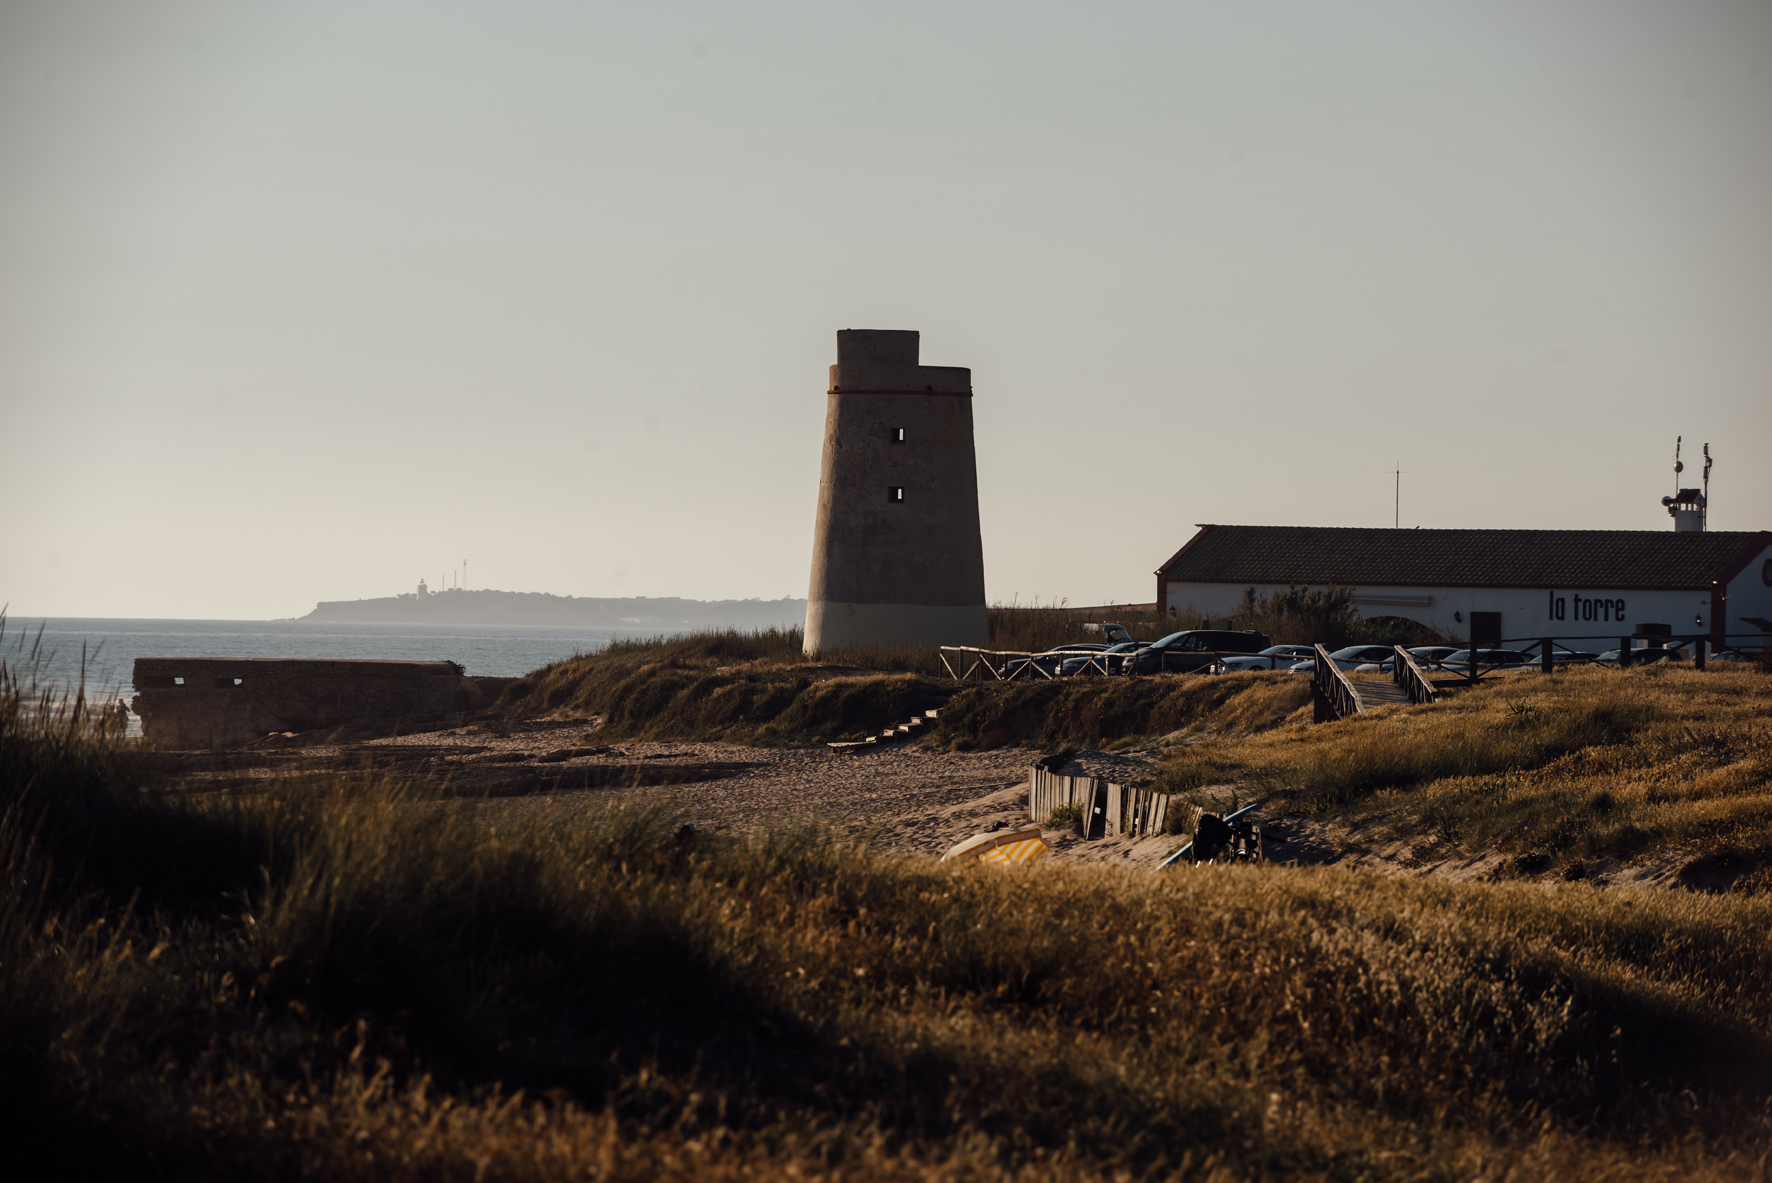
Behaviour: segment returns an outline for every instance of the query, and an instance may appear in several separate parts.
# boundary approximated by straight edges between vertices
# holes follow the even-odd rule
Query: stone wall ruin
[[[289,659],[141,658],[135,660],[133,710],[141,717],[143,740],[150,747],[169,749],[232,747],[281,732],[303,732],[346,725],[361,725],[393,730],[417,730],[449,725],[458,713],[486,706],[483,691],[452,662]]]

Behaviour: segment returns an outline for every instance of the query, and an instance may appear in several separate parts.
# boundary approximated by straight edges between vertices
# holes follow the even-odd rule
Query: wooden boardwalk
[[[1367,680],[1353,681],[1335,663],[1320,643],[1316,648],[1313,682],[1314,721],[1318,723],[1330,722],[1384,706],[1432,704],[1438,700],[1438,692],[1405,649],[1394,646],[1393,675],[1390,681]]]
[[[1398,705],[1410,705],[1412,700],[1407,689],[1393,681],[1382,682],[1350,679],[1359,711],[1373,710],[1383,706]]]

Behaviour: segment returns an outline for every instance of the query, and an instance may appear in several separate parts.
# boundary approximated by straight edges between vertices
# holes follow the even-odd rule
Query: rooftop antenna
[[[1708,479],[1711,460],[1708,450],[1708,443],[1704,445],[1705,462],[1703,488],[1681,487],[1681,478],[1684,468],[1681,456],[1683,437],[1677,436],[1674,470],[1675,490],[1673,495],[1662,499],[1662,503],[1673,519],[1675,532],[1703,532],[1706,528],[1708,497]]]
[[[1395,480],[1394,503],[1394,515],[1393,528],[1400,528],[1400,476],[1405,474],[1407,470],[1401,470],[1399,460],[1398,467],[1394,472]]]

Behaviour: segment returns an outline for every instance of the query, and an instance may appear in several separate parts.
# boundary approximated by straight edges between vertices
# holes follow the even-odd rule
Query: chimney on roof
[[[1703,532],[1706,528],[1706,516],[1708,500],[1708,478],[1712,462],[1708,449],[1708,442],[1704,446],[1703,488],[1680,488],[1680,481],[1684,463],[1680,461],[1681,437],[1677,437],[1674,469],[1676,493],[1672,496],[1662,498],[1661,502],[1674,520],[1675,532]]]

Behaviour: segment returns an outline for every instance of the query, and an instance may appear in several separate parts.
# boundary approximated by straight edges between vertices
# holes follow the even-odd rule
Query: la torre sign
[[[1596,596],[1572,592],[1561,594],[1552,589],[1548,594],[1547,619],[1555,621],[1572,621],[1606,623],[1626,623],[1627,601],[1620,596]]]

